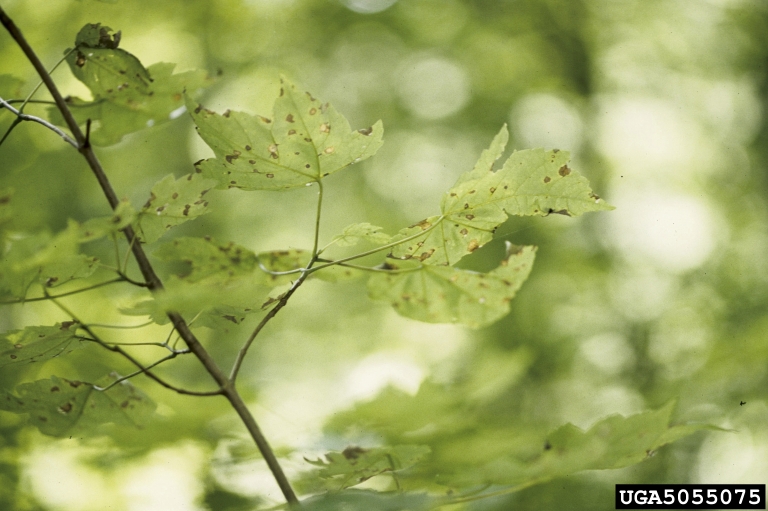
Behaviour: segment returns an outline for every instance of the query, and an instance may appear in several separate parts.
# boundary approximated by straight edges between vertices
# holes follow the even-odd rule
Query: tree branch
[[[291,504],[298,504],[298,500],[292,488],[267,441],[235,387],[195,336],[179,313],[169,311],[168,316],[180,336],[220,387],[222,391],[242,420],[258,447],[287,501]],[[64,99],[44,66],[19,29],[0,6],[0,21],[24,53],[43,81],[62,115],[76,142],[78,151],[83,155],[96,178],[110,206],[115,209],[120,202],[92,148],[88,143]],[[163,286],[146,255],[141,244],[135,241],[136,236],[133,227],[129,226],[122,230],[132,248],[133,254],[150,291],[155,292],[162,290]]]

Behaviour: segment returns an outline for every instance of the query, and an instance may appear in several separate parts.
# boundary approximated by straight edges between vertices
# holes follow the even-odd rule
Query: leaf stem
[[[323,184],[321,180],[317,181],[319,187],[318,194],[318,199],[316,213],[314,236],[314,240],[312,252],[313,262],[319,254],[318,250],[320,227],[321,216],[323,197]]]
[[[420,237],[424,235],[435,228],[443,221],[445,217],[441,215],[431,226],[425,229],[420,232],[402,239],[394,241],[382,246],[351,256],[343,258],[310,268],[300,270],[309,274],[327,267],[343,263],[377,253],[383,250],[394,247]]]
[[[207,371],[221,388],[214,392],[224,394],[237,413],[257,445],[287,502],[292,505],[299,502],[273,451],[235,387],[196,337],[180,314],[176,312],[168,312],[167,315],[176,330]],[[97,180],[109,204],[113,210],[119,206],[119,200],[101,164],[90,145],[85,143],[85,137],[63,97],[39,58],[26,40],[21,31],[0,6],[0,22],[19,46],[42,79],[74,137],[77,150],[83,155]],[[155,292],[162,290],[163,285],[145,253],[142,244],[134,242],[136,237],[133,227],[129,225],[123,229],[124,233],[149,290]],[[114,347],[113,351],[123,351],[118,347]]]

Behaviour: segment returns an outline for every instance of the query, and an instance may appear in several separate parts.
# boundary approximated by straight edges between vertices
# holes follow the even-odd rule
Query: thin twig
[[[79,327],[84,330],[91,336],[90,340],[102,347],[110,351],[120,354],[139,369],[139,372],[150,378],[162,386],[168,389],[183,395],[204,396],[211,396],[223,394],[223,389],[219,389],[214,391],[192,391],[178,387],[167,382],[150,371],[131,355],[119,346],[111,345],[100,338],[88,325],[84,323],[69,309],[55,299],[50,300],[75,321],[78,323]]]
[[[107,281],[84,288],[63,293],[56,295],[51,295],[46,293],[46,295],[42,297],[29,298],[25,298],[9,301],[0,301],[0,305],[6,305],[30,302],[44,301],[53,298],[55,299],[73,295],[85,292],[118,282],[123,282],[124,278],[119,278]]]
[[[5,108],[22,120],[34,122],[41,124],[57,134],[65,141],[77,149],[79,144],[59,128],[45,120],[39,117],[22,113],[5,100],[0,97],[0,107]]]
[[[167,315],[176,330],[207,371],[220,387],[220,392],[226,397],[241,419],[257,445],[287,502],[293,506],[299,502],[273,451],[235,387],[196,337],[180,314],[168,311]],[[85,145],[85,138],[65,100],[37,55],[26,40],[21,31],[0,6],[0,21],[24,53],[45,84],[77,143],[76,147],[86,160],[112,209],[116,209],[120,202],[100,162],[91,147]],[[155,292],[162,290],[163,286],[140,243],[135,243],[136,236],[132,226],[127,226],[123,230],[149,290]]]

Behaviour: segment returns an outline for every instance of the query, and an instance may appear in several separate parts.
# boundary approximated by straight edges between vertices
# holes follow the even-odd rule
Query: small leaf
[[[201,137],[214,151],[216,158],[198,162],[197,167],[205,176],[218,180],[218,188],[239,188],[247,190],[278,190],[298,187],[314,182],[373,155],[381,145],[383,129],[380,121],[367,130],[351,131],[348,121],[328,104],[323,104],[308,93],[301,93],[287,80],[281,79],[282,87],[280,96],[275,103],[273,120],[244,113],[227,111],[222,116],[188,100],[187,105]]]
[[[340,246],[354,246],[362,240],[365,240],[378,245],[383,245],[389,243],[392,237],[386,233],[382,232],[383,228],[367,223],[360,223],[350,225],[343,230],[341,234],[334,237],[333,242]]]
[[[0,74],[0,98],[1,98],[7,101],[10,99],[18,99],[21,95],[21,91],[24,84],[24,81],[14,76],[7,74]],[[1,112],[5,109],[0,109]]]
[[[0,339],[0,367],[16,364],[39,362],[44,361],[67,354],[77,349],[84,347],[85,343],[76,333],[77,325],[72,322],[50,326],[36,326],[5,333]]]
[[[269,272],[286,272],[306,268],[311,257],[311,251],[300,249],[289,249],[259,253],[258,258],[262,267]],[[362,274],[360,270],[339,265],[334,265],[314,272],[308,277],[330,282],[335,282],[357,278]],[[268,281],[275,286],[289,283],[297,279],[301,273],[297,272],[284,275],[274,275],[266,272]]]
[[[388,301],[400,315],[431,323],[459,323],[475,328],[487,326],[507,314],[510,302],[529,275],[534,261],[536,247],[515,247],[499,267],[486,274],[443,266],[423,265],[414,261],[386,262],[386,268],[391,271],[375,274],[367,283],[371,299]]]
[[[495,137],[489,149],[485,150],[473,170],[460,177],[454,187],[445,194],[441,203],[442,214],[427,218],[401,231],[394,237],[393,241],[415,236],[411,240],[393,248],[391,256],[403,259],[416,258],[428,265],[453,265],[466,255],[481,247],[490,241],[496,228],[511,215],[524,216],[536,215],[545,216],[552,213],[577,216],[586,212],[614,209],[591,192],[587,179],[566,165],[570,157],[566,151],[535,149],[514,152],[499,170],[495,172],[491,168],[503,151],[508,137],[506,125]]]
[[[16,387],[16,394],[4,390],[0,397],[0,409],[12,412],[29,414],[30,423],[39,428],[42,433],[53,436],[63,436],[76,427],[87,429],[106,423],[112,423],[140,428],[146,424],[154,412],[155,404],[143,393],[125,380],[106,391],[96,390],[92,384],[52,376],[48,379],[22,384]],[[103,389],[118,378],[114,373],[100,379],[96,384]]]
[[[152,189],[150,198],[139,213],[138,220],[142,241],[146,243],[150,243],[160,238],[168,229],[208,212],[207,208],[208,203],[203,197],[215,183],[198,174],[190,174],[175,180],[172,174],[167,176],[157,183]]]
[[[121,201],[118,206],[110,216],[91,219],[79,226],[79,242],[82,243],[92,241],[117,232],[131,224],[136,216],[136,212],[128,201]]]
[[[320,477],[337,479],[341,489],[347,488],[363,482],[377,475],[387,472],[393,472],[409,468],[417,463],[431,452],[429,447],[421,445],[400,445],[398,446],[367,449],[350,446],[340,452],[330,452],[325,455],[325,460],[311,460],[304,458],[307,462],[321,468],[318,473]]]

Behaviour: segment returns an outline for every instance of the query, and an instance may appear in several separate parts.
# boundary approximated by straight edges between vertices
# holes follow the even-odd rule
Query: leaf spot
[[[274,178],[274,174],[270,173],[268,173],[267,172],[266,177],[272,179],[270,178]]]
[[[558,173],[559,175],[564,177],[570,174],[571,173],[571,169],[566,165],[564,165],[559,169]]]
[[[324,151],[325,154],[330,154],[334,153],[335,149],[333,146],[328,146]]]
[[[544,183],[549,183],[551,180],[552,179],[548,176],[545,176],[543,180]]]
[[[479,244],[478,240],[474,239],[468,243],[467,248],[468,252],[473,252],[478,249],[480,245]]]
[[[288,114],[286,117],[286,121],[290,123],[295,123],[294,118],[292,114]]]
[[[325,133],[330,133],[330,126],[328,123],[324,123],[320,126],[319,130],[320,132]]]

